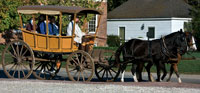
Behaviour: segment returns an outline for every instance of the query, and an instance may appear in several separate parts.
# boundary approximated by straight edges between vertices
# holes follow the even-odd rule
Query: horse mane
[[[164,37],[169,38],[173,37],[175,34],[179,34],[184,32],[178,31],[178,32],[174,32],[164,36]]]

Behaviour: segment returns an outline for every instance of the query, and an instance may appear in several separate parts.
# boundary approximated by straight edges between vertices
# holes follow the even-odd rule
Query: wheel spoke
[[[6,67],[6,66],[11,64],[11,65],[15,62],[7,62],[3,65]]]
[[[12,44],[11,43],[11,47],[14,52],[14,53],[17,57],[17,54]]]
[[[22,70],[21,70],[24,77],[25,77],[25,73],[21,65],[20,66]]]
[[[78,72],[77,70],[73,76],[76,77],[76,76]]]
[[[83,71],[81,71],[83,81],[85,81],[85,77],[84,76]]]
[[[20,51],[20,55],[19,53],[20,57],[22,54],[22,50],[23,52],[24,45],[22,45],[22,47]]]
[[[108,70],[108,71],[112,78],[114,78],[110,70]]]
[[[102,68],[99,72],[98,70],[98,74],[104,70],[104,68]]]
[[[118,73],[116,71],[111,68],[111,69],[114,73]]]
[[[16,50],[18,57],[19,55],[19,47],[17,43],[17,47],[16,49],[17,51]]]
[[[78,58],[78,55],[76,53],[75,57],[76,55],[76,60],[78,60],[78,63],[81,64]]]
[[[108,71],[106,69],[106,80],[108,80]]]
[[[77,65],[80,65],[72,58],[71,58],[73,62]]]
[[[38,68],[42,66],[42,62],[35,70],[35,71],[39,69]]]
[[[14,77],[16,70],[18,66],[19,65],[16,65],[14,71],[12,75],[12,77]]]
[[[17,57],[13,55],[10,51],[6,50],[6,52],[8,52],[12,57],[16,58]]]
[[[18,77],[20,80],[20,65],[18,65]]]
[[[42,62],[39,62],[35,63],[35,65],[37,65],[41,63]]]
[[[48,65],[46,65],[47,70],[50,71],[51,66],[50,65],[50,69]]]
[[[86,77],[89,77],[87,73],[87,71],[86,73],[83,69],[83,73],[87,74],[86,75]]]
[[[83,56],[85,55],[81,54],[81,59],[80,60],[82,65],[83,61]]]
[[[80,77],[80,71],[78,71],[78,77],[77,81],[79,81]]]
[[[21,56],[24,56],[27,51],[29,50],[27,48],[25,51]]]
[[[104,77],[105,71],[105,69],[102,75],[102,79]]]
[[[14,64],[8,71],[8,73],[14,68],[16,64]]]
[[[23,63],[22,65],[23,67],[28,70],[28,69]]]
[[[77,69],[73,69],[68,72],[76,71],[75,70]]]

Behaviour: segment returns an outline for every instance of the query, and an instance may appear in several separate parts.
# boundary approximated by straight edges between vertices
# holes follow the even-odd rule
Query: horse
[[[122,72],[124,73],[125,68],[128,63],[132,63],[132,69],[131,69],[133,76],[135,82],[137,82],[137,78],[135,74],[137,66],[142,67],[143,67],[144,63],[147,62],[150,64],[155,64],[157,68],[157,75],[160,76],[159,71],[160,71],[160,67],[163,67],[163,63],[164,61],[174,57],[178,52],[184,53],[187,49],[187,45],[185,33],[181,31],[177,31],[179,32],[175,32],[156,40],[148,41],[136,39],[132,39],[127,42],[126,42],[117,49],[115,56],[116,60],[115,58],[117,64],[122,64],[122,63],[124,64],[120,66]],[[120,62],[120,55],[122,51],[123,58],[123,62]],[[151,76],[148,72],[149,80],[153,81]],[[139,79],[141,79],[141,72],[139,72]],[[142,69],[138,70],[141,71],[141,70]],[[159,79],[160,81],[159,77],[157,80]],[[166,49],[167,46],[167,51]],[[164,41],[166,42],[163,42]]]
[[[164,73],[161,79],[161,81],[164,80],[165,76],[166,76],[167,72],[166,73],[165,63],[167,63],[171,64],[169,78],[168,77],[167,81],[170,81],[173,71],[174,73],[174,70],[177,77],[179,83],[180,83],[182,82],[179,75],[178,70],[178,66],[177,68],[179,61],[180,63],[181,57],[181,56],[185,54],[185,52],[192,50],[190,51],[194,51],[197,50],[196,44],[193,36],[191,32],[184,32],[186,37],[187,49],[188,50],[184,50],[184,52],[178,52],[177,55],[173,54],[175,55],[174,58],[170,58],[166,61],[162,63],[164,64],[161,66],[161,70],[162,69]],[[153,64],[148,64],[146,67],[147,73],[148,71],[148,75],[150,75],[150,69]],[[160,77],[158,73],[158,79],[160,79]],[[159,71],[156,72],[159,73],[161,72]]]

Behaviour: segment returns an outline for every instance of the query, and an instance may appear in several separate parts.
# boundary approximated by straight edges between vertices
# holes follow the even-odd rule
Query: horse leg
[[[164,80],[165,76],[166,78],[167,73],[166,68],[164,63],[163,62],[161,66],[163,71],[163,75],[161,79],[162,80]]]
[[[174,70],[177,77],[179,83],[181,83],[182,82],[179,75],[178,71],[178,67],[177,66],[181,59],[181,55],[178,53],[177,52],[178,59],[177,63],[173,63],[171,64],[170,73],[169,77],[167,81],[171,81],[170,80],[173,72]]]
[[[174,64],[173,67],[176,75],[179,83],[181,83],[182,82],[179,75],[178,70],[177,64]]]
[[[150,74],[150,69],[153,65],[150,61],[145,68],[148,74],[148,77],[149,81],[154,82],[155,81],[151,73]]]
[[[159,61],[156,65],[157,71],[157,80],[155,80],[159,82],[163,80],[160,79],[160,63]]]
[[[174,69],[173,68],[173,64],[171,64],[169,78],[168,76],[167,82],[169,82],[173,73]]]
[[[142,71],[144,66],[144,62],[143,62],[140,64],[138,63],[136,71],[136,75],[138,76],[137,79],[138,77],[138,81],[143,81],[142,78]]]
[[[122,73],[121,80],[121,82],[124,82],[124,77],[125,69]]]
[[[136,73],[137,64],[132,64],[132,69],[131,70],[133,77],[134,81],[137,82],[138,82],[137,78]]]
[[[121,77],[121,82],[124,82],[124,77],[125,71],[127,64],[123,64],[121,67],[122,76]]]

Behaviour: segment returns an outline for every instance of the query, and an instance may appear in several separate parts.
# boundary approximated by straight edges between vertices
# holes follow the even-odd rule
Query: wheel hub
[[[78,68],[79,71],[83,71],[84,70],[84,66],[83,65],[79,65]]]
[[[18,64],[22,63],[22,58],[21,57],[17,57],[17,62]]]

